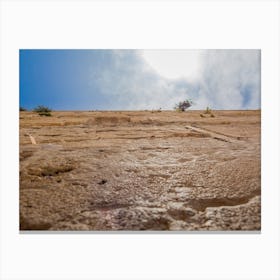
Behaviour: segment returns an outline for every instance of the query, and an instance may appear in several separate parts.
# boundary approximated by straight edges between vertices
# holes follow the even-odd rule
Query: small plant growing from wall
[[[184,111],[193,105],[193,102],[190,100],[187,99],[183,101],[178,103],[178,104],[175,105],[174,109],[177,111],[183,112]]]
[[[207,107],[204,113],[205,114],[211,114],[212,110],[208,107]]]
[[[207,106],[205,110],[201,115],[200,113],[200,117],[211,117],[212,118],[216,116],[212,113],[212,109],[211,108]]]
[[[45,106],[40,105],[36,107],[32,110],[37,113],[41,116],[52,116],[51,113],[52,110],[49,108]]]

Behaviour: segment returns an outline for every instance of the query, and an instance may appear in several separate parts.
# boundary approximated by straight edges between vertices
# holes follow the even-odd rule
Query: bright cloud
[[[157,74],[143,59],[140,51],[123,50],[117,51],[112,51],[110,64],[104,69],[99,69],[92,74],[92,82],[99,87],[100,92],[111,99],[109,107],[113,109],[125,109],[129,110],[142,109],[156,109],[160,108],[165,109],[170,109],[179,101],[186,97],[186,87],[182,88]]]
[[[207,106],[218,109],[252,109],[260,107],[260,50],[199,50],[195,51],[181,50],[146,50],[142,51],[132,50],[115,50],[110,52],[110,58],[107,62],[106,66],[93,72],[91,78],[93,82],[99,87],[101,93],[110,98],[111,102],[107,105],[112,109],[126,109],[130,110],[139,109],[154,109],[158,108],[167,109],[172,109],[175,104],[186,98],[191,98],[195,103],[194,109],[202,109]]]
[[[168,79],[172,79],[185,78],[189,81],[194,81],[201,76],[202,61],[204,50],[143,50],[142,53],[143,58],[147,61],[150,66],[154,68],[157,73],[163,77]]]
[[[200,89],[196,96],[197,104],[201,106],[205,105],[220,109],[252,109],[260,107],[260,75],[261,71],[260,66],[260,50],[208,50],[204,58],[203,67],[203,71],[201,74]]]

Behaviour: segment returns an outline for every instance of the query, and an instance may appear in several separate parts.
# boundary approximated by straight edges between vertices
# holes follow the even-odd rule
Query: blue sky
[[[208,106],[214,109],[255,109],[260,108],[260,50],[255,50],[20,50],[20,105],[30,110],[38,105],[44,105],[56,110],[121,110],[172,109],[176,103],[190,97],[195,103],[192,109],[203,109]]]

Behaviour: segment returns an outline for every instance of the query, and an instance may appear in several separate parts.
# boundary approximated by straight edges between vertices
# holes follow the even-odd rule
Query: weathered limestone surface
[[[260,154],[260,111],[216,111],[213,118],[202,118],[199,111],[179,112],[54,112],[52,117],[42,117],[30,112],[21,112],[20,119],[20,230],[187,230],[261,230],[261,169]],[[35,139],[36,144],[31,144],[30,135]]]

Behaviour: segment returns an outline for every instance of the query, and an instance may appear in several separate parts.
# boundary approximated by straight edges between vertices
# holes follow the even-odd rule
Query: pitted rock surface
[[[168,111],[158,112],[140,111],[138,112],[53,112],[51,117],[43,117],[30,112],[20,112],[20,230],[97,230],[101,231],[122,230],[168,230],[173,231],[210,230],[261,230],[261,202],[260,111],[213,111],[215,118],[200,118],[200,111],[190,111],[181,113]],[[36,140],[36,144],[31,144],[29,134]]]

